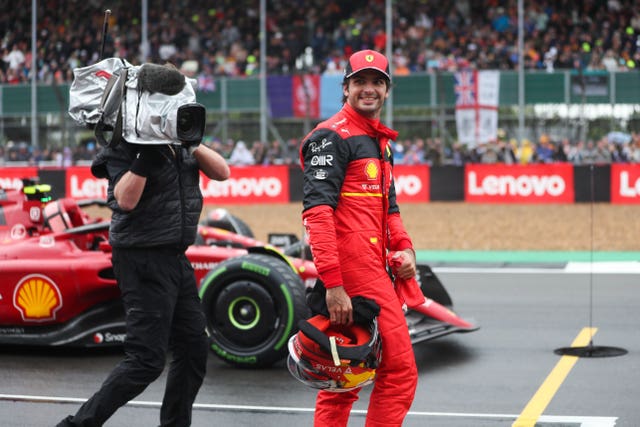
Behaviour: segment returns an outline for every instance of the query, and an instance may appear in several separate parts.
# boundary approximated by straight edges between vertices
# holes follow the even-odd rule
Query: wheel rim
[[[260,308],[258,304],[254,299],[244,296],[234,300],[229,307],[227,315],[231,324],[238,329],[243,330],[250,330],[258,324],[260,319]]]
[[[210,320],[212,337],[216,340],[218,344],[236,352],[240,353],[261,347],[277,338],[277,329],[280,322],[278,315],[278,303],[267,289],[260,284],[252,281],[243,280],[231,283],[224,287],[217,295],[213,304],[213,308],[210,312]]]

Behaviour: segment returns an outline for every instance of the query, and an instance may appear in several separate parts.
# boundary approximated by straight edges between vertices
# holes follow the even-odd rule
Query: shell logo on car
[[[57,285],[49,278],[43,275],[33,274],[24,277],[19,282],[14,291],[13,304],[20,311],[22,316],[25,321],[31,321],[40,322],[54,320],[56,317],[56,313],[62,306],[62,300],[60,291]]]

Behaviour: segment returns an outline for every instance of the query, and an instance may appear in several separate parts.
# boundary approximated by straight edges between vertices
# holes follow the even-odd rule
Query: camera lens
[[[193,128],[194,123],[193,122],[193,117],[191,113],[192,112],[186,111],[178,117],[178,129],[181,131],[186,132]]]
[[[196,103],[192,103],[179,106],[177,113],[177,121],[176,125],[177,129],[177,136],[180,141],[191,143],[198,143],[201,141],[204,134],[205,122],[205,115],[206,111],[203,105]]]

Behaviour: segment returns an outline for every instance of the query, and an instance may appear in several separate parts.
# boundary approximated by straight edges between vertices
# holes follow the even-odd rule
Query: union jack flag
[[[462,71],[454,74],[455,83],[454,88],[456,99],[456,106],[474,105],[476,102],[476,90],[475,71]]]

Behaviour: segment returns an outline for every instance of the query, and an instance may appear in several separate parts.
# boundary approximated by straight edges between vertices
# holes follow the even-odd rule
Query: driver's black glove
[[[130,167],[130,171],[135,174],[146,178],[153,174],[153,171],[161,168],[167,163],[167,157],[163,154],[164,145],[145,145],[140,147],[135,156],[135,158]]]

